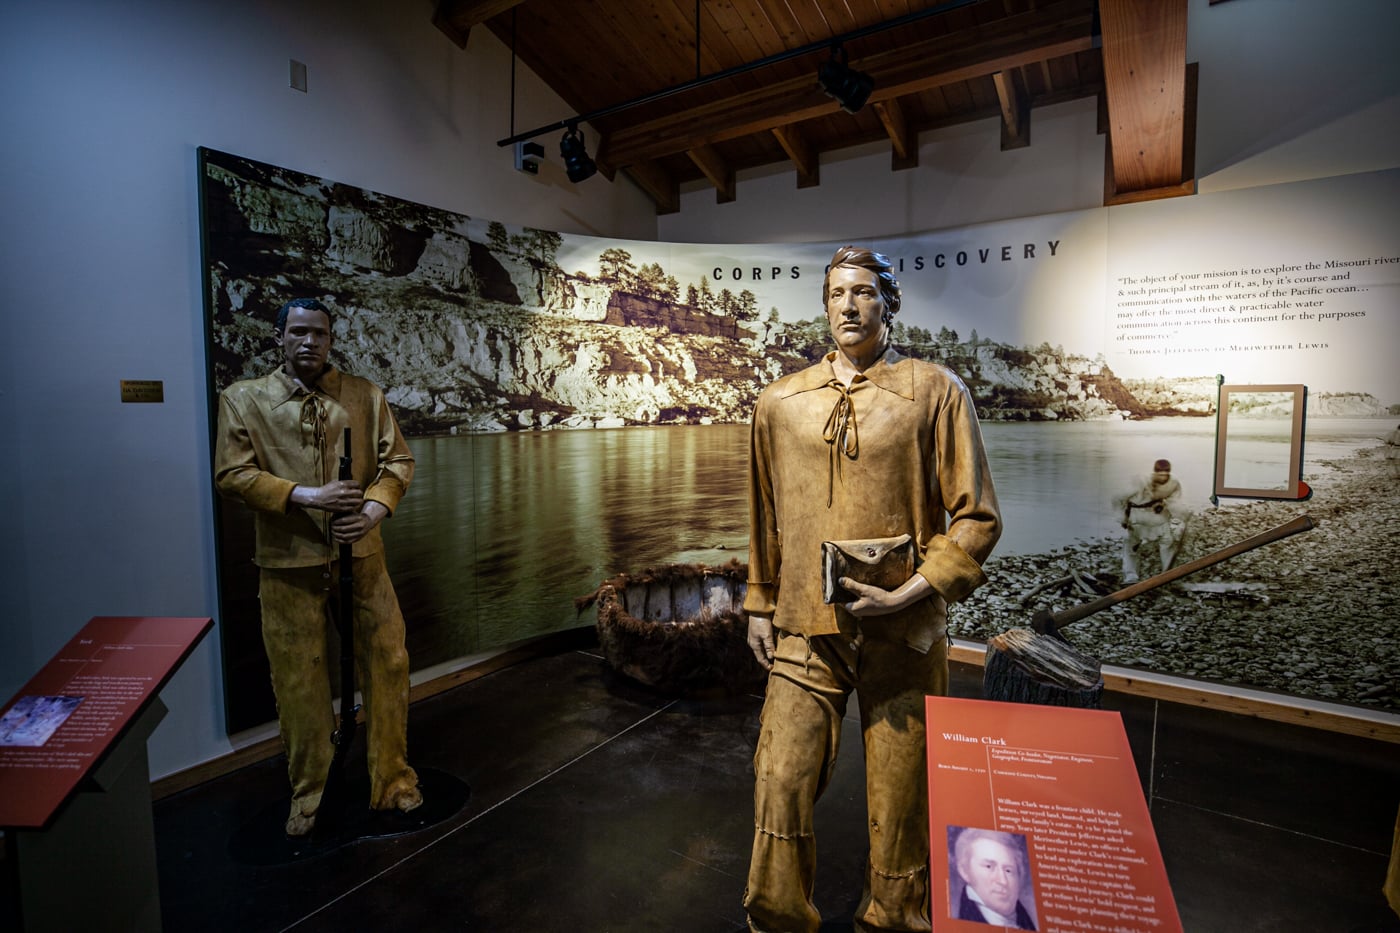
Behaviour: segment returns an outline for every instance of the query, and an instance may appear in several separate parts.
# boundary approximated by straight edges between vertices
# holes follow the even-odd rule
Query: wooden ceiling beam
[[[1059,0],[1036,10],[901,48],[891,48],[851,63],[876,81],[870,102],[879,102],[1092,48],[1093,0]],[[621,166],[662,157],[837,112],[839,104],[822,94],[811,76],[800,76],[681,110],[641,123],[627,124],[625,113],[608,119],[613,129],[606,154],[608,161]]]
[[[716,189],[716,203],[720,204],[733,202],[736,197],[735,171],[719,152],[710,146],[701,146],[691,150],[686,153]]]
[[[798,189],[820,186],[820,164],[818,154],[800,129],[794,125],[786,125],[773,128],[772,132],[796,169]]]
[[[1172,197],[1195,195],[1196,187],[1194,156],[1196,133],[1198,81],[1198,66],[1194,62],[1186,66],[1185,108],[1182,176],[1180,181],[1150,188],[1120,188],[1117,183],[1113,158],[1113,135],[1111,127],[1108,132],[1105,149],[1105,185],[1104,206],[1141,202]]]
[[[1001,151],[1030,146],[1030,110],[1028,97],[1022,90],[1014,72],[1000,71],[992,76],[1000,105],[1002,117],[1001,132]]]
[[[1092,49],[1093,0],[1057,0],[1038,9],[901,48],[863,57],[852,65],[872,75],[876,82],[871,101],[896,97],[983,77],[1001,70],[1023,67]]]
[[[879,101],[872,105],[892,143],[892,170],[896,171],[916,167],[918,163],[918,152],[917,135],[910,126],[899,100],[893,99]]]
[[[1179,186],[1185,180],[1187,0],[1099,0],[1102,33],[1102,55],[1110,131],[1111,164],[1114,187],[1120,194]]]
[[[524,0],[439,0],[435,9],[432,22],[460,48],[465,49],[471,28],[520,4]]]

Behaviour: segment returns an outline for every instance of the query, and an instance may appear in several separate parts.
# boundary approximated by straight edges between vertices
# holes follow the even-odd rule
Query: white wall
[[[1384,169],[1400,165],[1400,57],[1394,50],[1400,31],[1400,3],[1388,0],[1236,0],[1211,6],[1207,0],[1189,0],[1187,60],[1199,64],[1197,171],[1199,193]],[[710,185],[688,185],[682,193],[680,212],[658,218],[659,239],[675,242],[859,241],[862,237],[909,234],[999,220],[1103,206],[1104,137],[1097,135],[1096,101],[1089,99],[1033,110],[1030,148],[1000,152],[999,119],[988,119],[921,135],[919,167],[892,174],[888,143],[824,156],[820,187],[798,190],[793,169],[772,167],[739,174],[736,201],[720,206]]]
[[[1208,7],[1207,0],[1190,0],[1187,60],[1200,62],[1197,162],[1200,193],[1387,169],[1400,165],[1400,25],[1400,4],[1387,0],[1233,0]]]
[[[432,3],[390,4],[372,0],[182,0],[8,0],[0,6],[0,127],[0,212],[4,218],[0,296],[6,331],[0,343],[0,400],[7,484],[0,632],[0,702],[9,697],[93,615],[217,616],[196,182],[196,147],[202,145],[464,213],[563,231],[647,239],[655,237],[655,208],[629,181],[567,183],[555,152],[538,178],[514,171],[511,152],[494,144],[509,133],[510,54],[486,29],[475,29],[465,52],[431,25]],[[152,774],[165,775],[229,751],[224,733],[218,635],[214,632],[163,692],[170,714],[151,742]],[[569,110],[521,68],[515,121],[524,128],[559,119]],[[119,404],[121,379],[163,380],[164,405]],[[309,93],[289,88],[290,58],[309,65]]]

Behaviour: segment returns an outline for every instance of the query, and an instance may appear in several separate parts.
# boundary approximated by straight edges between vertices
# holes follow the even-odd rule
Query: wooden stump
[[[1098,660],[1075,650],[1061,638],[1038,634],[1026,629],[1013,629],[989,640],[984,667],[983,695],[984,699],[1081,708],[1099,708],[1104,686]]]

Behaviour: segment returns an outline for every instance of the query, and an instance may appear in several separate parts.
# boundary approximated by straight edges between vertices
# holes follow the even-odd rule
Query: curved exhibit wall
[[[1072,640],[1105,663],[1385,710],[1400,709],[1400,663],[1387,631],[1395,612],[1395,551],[1384,530],[1400,472],[1383,439],[1400,423],[1400,376],[1390,358],[1399,342],[1400,237],[1388,207],[1400,201],[1400,169],[1138,205],[1068,212],[868,242],[894,259],[905,295],[894,338],[907,353],[944,362],[960,374],[976,397],[1008,530],[988,566],[990,583],[953,613],[953,635],[978,640],[1027,623],[1036,608],[1064,609],[1158,570],[1156,549],[1124,564],[1124,502],[1163,458],[1184,492],[1175,516],[1185,533],[1178,562],[1205,555],[1308,512],[1320,527],[1079,622]],[[415,671],[447,670],[465,656],[581,624],[573,603],[610,575],[666,564],[745,558],[747,418],[760,387],[821,357],[829,344],[819,296],[824,267],[837,243],[685,245],[558,234],[430,208],[209,150],[202,165],[213,390],[277,365],[270,320],[281,301],[308,294],[333,306],[339,364],[382,385],[419,460],[416,481],[385,531],[390,569],[403,602]],[[1309,502],[1212,500],[1218,376],[1234,383],[1302,383],[1309,390],[1302,476],[1315,491]],[[256,601],[245,515],[223,508],[223,631],[231,730],[272,717],[256,637]]]

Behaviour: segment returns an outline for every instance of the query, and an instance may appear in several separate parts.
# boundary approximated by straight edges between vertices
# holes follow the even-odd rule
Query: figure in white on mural
[[[1164,458],[1154,462],[1152,474],[1132,491],[1114,500],[1115,508],[1121,513],[1120,524],[1129,532],[1124,544],[1123,563],[1124,582],[1135,582],[1142,573],[1141,552],[1154,546],[1161,566],[1157,572],[1164,572],[1172,567],[1180,551],[1185,534],[1188,514],[1182,501],[1183,494],[1180,482],[1171,476],[1171,463]]]

